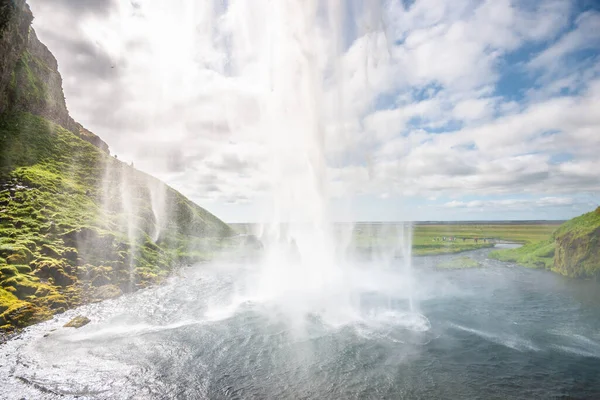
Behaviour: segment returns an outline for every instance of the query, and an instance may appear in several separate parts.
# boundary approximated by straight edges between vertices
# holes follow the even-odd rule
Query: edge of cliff
[[[600,206],[595,210],[574,218],[561,225],[550,238],[544,241],[528,244],[518,248],[494,251],[490,253],[490,257],[503,261],[517,263],[524,266],[535,268],[543,268],[569,277],[587,279],[598,279],[600,275]]]

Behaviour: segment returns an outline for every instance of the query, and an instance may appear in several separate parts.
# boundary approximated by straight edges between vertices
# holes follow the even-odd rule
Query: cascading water
[[[127,233],[129,248],[128,256],[129,276],[129,290],[131,291],[135,283],[135,274],[138,240],[136,217],[138,212],[134,196],[132,192],[134,185],[130,176],[131,169],[125,164],[119,165],[120,189],[121,208],[123,212],[120,223],[126,229],[122,229]]]
[[[320,1],[290,0],[286,1],[250,3],[242,1],[230,1],[226,12],[215,21],[221,32],[231,64],[229,72],[233,78],[243,82],[253,81],[252,92],[259,104],[256,128],[267,146],[267,163],[270,173],[271,211],[257,233],[265,247],[265,253],[257,268],[258,272],[246,281],[243,296],[274,308],[298,326],[303,325],[307,317],[317,316],[330,325],[364,322],[366,318],[378,318],[381,313],[389,314],[396,305],[391,299],[408,297],[406,316],[418,310],[412,287],[410,226],[401,226],[391,233],[395,240],[374,248],[371,263],[357,262],[349,256],[347,235],[340,231],[345,227],[333,225],[328,170],[336,161],[326,134],[334,124],[342,126],[345,111],[342,60],[343,46],[351,23],[356,22],[355,30],[373,34],[381,24],[381,8],[377,2],[365,2],[362,7],[355,4],[344,4],[338,0]],[[397,268],[398,260],[402,260],[405,282],[388,282],[390,268]],[[350,7],[359,18],[355,21],[344,21],[342,15],[348,15]],[[376,310],[365,306],[365,297],[376,300]],[[262,13],[261,24],[256,24],[256,14],[259,9]],[[365,62],[369,62],[369,48],[365,52]],[[389,236],[390,232],[377,232]]]
[[[159,239],[165,220],[166,189],[164,184],[157,180],[149,180],[147,184],[149,189],[152,211],[154,218],[154,230],[152,236],[153,243]]]

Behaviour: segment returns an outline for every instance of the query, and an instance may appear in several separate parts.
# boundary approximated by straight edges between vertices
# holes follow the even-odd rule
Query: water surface
[[[284,309],[236,295],[241,279],[252,267],[234,264],[202,265],[183,271],[166,285],[68,312],[46,323],[29,328],[22,336],[3,345],[0,372],[3,376],[0,391],[10,399],[87,399],[239,399],[254,398],[325,399],[380,398],[399,399],[463,398],[478,399],[600,398],[600,289],[596,283],[572,280],[544,271],[528,269],[487,259],[488,249],[468,253],[483,264],[482,268],[455,270],[436,270],[434,265],[453,256],[416,257],[411,290],[417,309],[410,313],[405,295],[389,296],[376,292],[360,292],[357,318],[334,320],[316,312],[305,315],[300,323]],[[93,322],[78,330],[60,327],[77,313],[89,316]],[[387,279],[393,279],[395,271],[387,271]],[[398,280],[404,277],[398,268]]]

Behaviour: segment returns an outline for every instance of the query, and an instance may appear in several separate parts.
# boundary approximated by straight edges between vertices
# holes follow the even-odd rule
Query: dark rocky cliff
[[[21,57],[27,45],[30,26],[33,19],[32,13],[24,0],[0,0],[0,114],[13,105],[9,102],[7,89],[10,83],[14,78],[15,67],[17,62]]]
[[[41,116],[64,127],[74,133],[78,132],[77,125],[70,115],[67,109],[62,87],[62,78],[58,71],[57,61],[47,48],[38,39],[34,30],[29,29],[27,44],[18,61],[8,88],[9,107],[13,111],[24,111]]]
[[[0,113],[7,111],[22,111],[41,116],[48,120],[56,123],[104,151],[108,152],[108,145],[97,136],[74,121],[68,112],[62,86],[62,78],[58,70],[57,60],[44,44],[39,41],[35,32],[30,25],[33,19],[30,9],[24,0],[0,0],[0,72]]]

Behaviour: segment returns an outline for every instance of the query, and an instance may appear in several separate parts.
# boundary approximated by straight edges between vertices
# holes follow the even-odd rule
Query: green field
[[[548,222],[543,224],[531,223],[525,224],[515,223],[462,224],[418,225],[414,227],[413,240],[413,251],[415,255],[454,253],[487,247],[492,247],[494,243],[503,242],[508,242],[526,244],[548,239],[561,222]],[[440,241],[439,237],[455,237],[455,241]]]
[[[493,247],[495,243],[504,242],[528,244],[540,241],[547,240],[563,221],[545,221],[543,222],[512,222],[458,223],[416,224],[412,226],[412,250],[414,255],[449,254],[489,247]],[[375,249],[395,247],[399,243],[402,232],[399,224],[391,223],[357,223],[353,225],[347,224],[335,224],[335,231],[338,235],[343,236],[351,231],[351,246],[360,251],[367,251]],[[241,233],[252,233],[253,224],[230,224],[234,229]]]

